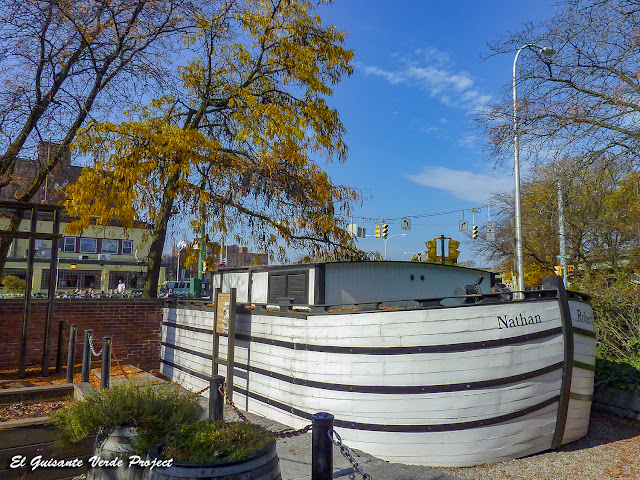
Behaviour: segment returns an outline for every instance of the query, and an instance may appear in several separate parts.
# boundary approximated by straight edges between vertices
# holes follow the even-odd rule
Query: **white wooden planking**
[[[446,345],[454,343],[475,342],[500,339],[539,332],[561,326],[558,303],[550,301],[533,303],[527,313],[528,317],[540,316],[540,323],[509,328],[499,328],[498,316],[510,318],[523,312],[508,313],[503,311],[505,307],[493,305],[427,310],[384,311],[329,315],[314,315],[306,319],[252,314],[251,333],[254,337],[273,336],[287,341],[329,346],[340,345],[348,337],[350,347],[391,347],[425,345]]]

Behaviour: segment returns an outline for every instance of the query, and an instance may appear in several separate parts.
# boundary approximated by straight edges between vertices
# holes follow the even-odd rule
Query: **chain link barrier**
[[[220,386],[218,390],[223,397],[224,397],[226,402],[239,417],[243,422],[249,424],[253,424],[238,408],[234,403],[230,397],[228,391],[224,386]],[[310,424],[298,430],[283,430],[278,432],[270,431],[276,438],[289,438],[301,435],[306,433],[311,430],[313,424]]]
[[[208,390],[209,390],[210,386],[209,384],[208,386],[199,391],[192,394],[191,396],[196,397],[200,396],[202,394]],[[176,383],[176,385],[180,385],[178,384]]]
[[[363,469],[357,461],[356,461],[350,448],[342,443],[342,440],[339,434],[335,430],[331,429],[328,432],[329,438],[334,445],[340,448],[341,453],[350,463],[354,469],[356,473],[361,474],[364,480],[374,480],[368,473],[365,473]],[[335,435],[336,439],[333,439]]]
[[[100,357],[103,351],[104,350],[100,350],[100,352],[96,352],[93,345],[92,337],[92,333],[89,333],[88,337],[89,343],[90,348],[93,355],[97,357]]]

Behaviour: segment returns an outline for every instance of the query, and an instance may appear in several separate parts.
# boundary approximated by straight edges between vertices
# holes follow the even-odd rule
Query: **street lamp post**
[[[387,260],[387,243],[390,238],[395,237],[401,236],[405,236],[408,234],[393,234],[395,235],[391,235],[384,239],[385,245],[385,251],[384,260]]]
[[[513,66],[513,113],[514,135],[514,171],[515,183],[514,202],[515,258],[517,281],[517,291],[522,293],[525,289],[524,276],[524,260],[523,245],[522,222],[521,203],[520,180],[519,149],[517,106],[517,92],[516,71],[517,61],[521,52],[528,47],[529,49],[536,48],[541,53],[545,55],[552,55],[555,51],[550,48],[541,46],[534,43],[528,43],[520,48],[516,53]]]
[[[186,249],[187,245],[185,241],[180,241],[177,245],[178,252],[177,267],[176,277],[176,281],[180,281],[180,255],[182,251]]]

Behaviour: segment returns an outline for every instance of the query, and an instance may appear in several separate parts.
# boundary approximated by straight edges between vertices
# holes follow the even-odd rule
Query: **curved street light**
[[[385,246],[385,250],[384,259],[386,262],[387,258],[387,243],[390,238],[395,237],[403,236],[407,236],[407,234],[392,234],[394,235],[390,235],[386,238],[384,238]]]
[[[176,246],[178,250],[178,259],[176,277],[176,281],[180,281],[179,275],[180,271],[180,256],[182,251],[186,250],[187,246],[186,242],[182,239]]]
[[[543,54],[549,56],[555,53],[552,48],[540,46],[534,43],[528,43],[519,48],[516,53],[513,66],[513,113],[514,135],[514,175],[515,179],[514,206],[514,230],[515,244],[514,248],[517,280],[517,291],[522,293],[525,289],[524,276],[524,261],[521,206],[520,177],[518,128],[517,107],[517,92],[516,71],[517,61],[521,52],[525,49],[536,49]]]

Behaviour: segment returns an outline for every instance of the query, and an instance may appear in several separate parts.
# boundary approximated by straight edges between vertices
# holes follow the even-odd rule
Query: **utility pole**
[[[559,247],[560,253],[559,258],[562,271],[562,275],[564,287],[568,289],[567,266],[566,243],[565,233],[564,216],[564,208],[562,184],[562,180],[558,180],[558,210],[559,232]]]

